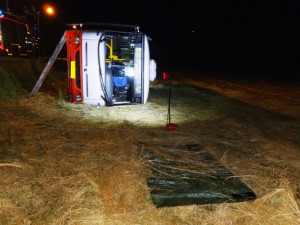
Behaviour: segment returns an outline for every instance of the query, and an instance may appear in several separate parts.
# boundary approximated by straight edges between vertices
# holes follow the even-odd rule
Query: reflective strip
[[[76,77],[76,70],[75,61],[71,61],[71,72],[70,77],[71,79],[75,79]]]

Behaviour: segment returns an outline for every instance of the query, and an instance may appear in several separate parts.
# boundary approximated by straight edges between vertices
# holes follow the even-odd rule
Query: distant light
[[[73,29],[77,29],[77,26],[75,25],[72,26]]]
[[[0,18],[4,17],[3,11],[1,9],[0,12]]]
[[[55,15],[55,11],[54,7],[49,4],[44,4],[43,7],[44,10],[47,15],[51,16]]]
[[[48,14],[52,15],[54,12],[53,8],[47,8],[46,11]]]

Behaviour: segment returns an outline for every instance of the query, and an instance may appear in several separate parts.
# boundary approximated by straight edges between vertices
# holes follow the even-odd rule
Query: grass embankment
[[[34,86],[47,61],[44,59],[38,59],[34,62],[27,58],[0,57],[0,92],[2,99],[17,98],[30,92]],[[66,84],[65,65],[64,67],[65,62],[57,61],[54,65],[42,87],[41,91],[52,94],[57,94],[57,90],[65,90]]]
[[[178,132],[168,132],[164,129],[167,117],[167,86],[161,82],[151,85],[149,101],[146,105],[126,107],[103,107],[99,109],[91,106],[70,104],[59,97],[60,92],[55,83],[64,80],[64,72],[56,68],[55,75],[49,74],[42,88],[44,92],[32,98],[28,94],[36,81],[33,77],[26,85],[19,79],[20,71],[30,71],[30,65],[21,59],[0,59],[1,67],[3,60],[12,61],[14,65],[5,70],[5,74],[10,74],[10,86],[16,88],[12,94],[16,99],[1,100],[0,123],[0,224],[167,224],[189,224],[246,225],[250,224],[281,225],[295,225],[300,223],[299,204],[299,190],[300,123],[297,119],[226,97],[213,91],[179,83],[172,88],[172,121],[179,124]],[[197,143],[217,158],[229,169],[251,187],[258,197],[256,201],[231,204],[197,205],[156,209],[151,202],[146,180],[150,172],[147,166],[148,162],[140,157],[141,143],[145,143],[143,147]]]

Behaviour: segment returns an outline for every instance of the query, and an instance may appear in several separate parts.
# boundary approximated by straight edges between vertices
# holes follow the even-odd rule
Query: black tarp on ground
[[[144,146],[142,152],[142,156],[148,159],[150,168],[153,175],[147,179],[148,187],[150,188],[152,200],[156,207],[188,205],[193,204],[208,204],[230,202],[239,202],[249,200],[254,200],[256,197],[255,193],[238,178],[223,166],[210,154],[206,152],[197,144],[173,147],[169,146],[153,147]]]

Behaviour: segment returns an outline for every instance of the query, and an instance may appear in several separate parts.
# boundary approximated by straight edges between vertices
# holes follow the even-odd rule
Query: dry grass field
[[[293,225],[300,224],[300,97],[300,88],[295,85],[227,80],[201,75],[185,77],[185,73],[175,74],[176,79],[172,86],[172,100],[171,104],[172,122],[179,124],[179,131],[169,132],[164,129],[167,119],[167,85],[162,81],[158,80],[151,85],[148,104],[124,107],[95,107],[64,102],[64,93],[43,90],[35,97],[29,97],[26,93],[15,99],[0,100],[0,225],[22,224],[26,225],[67,224],[187,224],[214,225]],[[250,202],[154,208],[146,181],[150,173],[147,160],[141,157],[141,150],[147,146],[178,145],[196,143],[215,156],[227,168],[237,176],[257,194],[257,200]]]

